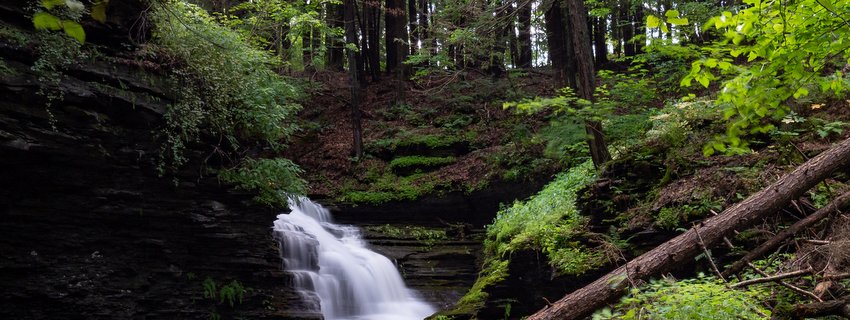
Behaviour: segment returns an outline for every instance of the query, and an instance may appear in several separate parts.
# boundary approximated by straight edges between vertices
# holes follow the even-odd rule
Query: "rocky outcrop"
[[[429,230],[434,231],[445,231],[446,236],[437,239],[413,234],[391,234],[380,232],[380,228],[393,228],[403,230],[411,225],[394,224],[378,226],[377,232],[374,225],[359,225],[365,229],[364,237],[370,244],[370,249],[390,258],[397,264],[407,286],[417,291],[424,300],[441,310],[448,309],[462,297],[472,285],[480,268],[480,256],[484,231],[479,229],[456,232],[458,226],[445,226]],[[420,225],[413,228],[422,228]]]
[[[35,59],[32,46],[21,46],[0,38],[0,56],[6,68],[0,77],[0,252],[0,319],[208,319],[217,314],[227,318],[276,319],[321,319],[316,306],[305,302],[286,285],[290,277],[281,271],[277,246],[269,231],[276,212],[245,205],[241,197],[230,195],[211,178],[198,178],[204,170],[198,165],[190,166],[174,180],[157,176],[155,166],[159,145],[155,138],[169,97],[159,88],[163,78],[150,70],[105,59],[78,61],[71,65],[55,89],[65,97],[46,108],[37,77],[31,68]],[[225,285],[238,283],[246,288],[243,298],[230,303],[219,296],[206,297],[203,282],[216,283],[217,293]],[[20,25],[19,32],[33,39],[21,11],[19,4],[0,4],[0,16],[7,25]],[[128,30],[102,30],[87,28],[92,36],[120,33]],[[122,46],[114,46],[103,52],[119,52]],[[189,155],[196,160],[205,155],[195,151]],[[109,16],[118,19],[116,10]]]

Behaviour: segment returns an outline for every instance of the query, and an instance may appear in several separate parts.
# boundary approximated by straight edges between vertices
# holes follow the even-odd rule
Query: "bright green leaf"
[[[707,78],[709,77],[701,77],[697,78],[698,82],[706,88],[708,88],[708,87],[710,83],[710,79]]]
[[[800,97],[804,97],[808,95],[809,93],[808,89],[804,87],[801,87],[797,89],[793,95],[793,96],[795,99],[799,99]]]
[[[65,32],[67,34],[81,43],[85,43],[85,33],[82,27],[79,23],[69,20],[63,20],[62,25]]]
[[[667,33],[671,32],[669,30],[669,29],[665,23],[663,23],[660,25],[662,32]]]
[[[818,4],[819,4],[831,12],[836,12],[836,10],[834,6],[831,1],[832,0],[816,0]]]
[[[654,28],[659,27],[662,23],[662,21],[657,17],[653,15],[649,15],[648,17],[647,15],[647,21],[646,21],[648,29],[649,28]]]
[[[59,18],[49,13],[45,12],[37,12],[33,17],[33,21],[35,29],[44,30],[58,30],[63,29]]]
[[[665,12],[665,16],[669,19],[671,18],[675,18],[679,17],[680,14],[678,10],[669,10]]]
[[[675,25],[679,26],[680,25],[687,25],[689,24],[689,20],[686,18],[669,18],[667,21],[672,24]]]

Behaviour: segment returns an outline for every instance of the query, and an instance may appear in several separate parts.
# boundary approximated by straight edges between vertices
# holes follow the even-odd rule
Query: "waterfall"
[[[289,200],[291,214],[279,214],[274,224],[274,237],[279,242],[284,269],[293,274],[293,286],[304,295],[317,294],[320,300],[322,313],[326,320],[421,320],[436,311],[431,306],[417,298],[414,292],[406,287],[394,264],[387,258],[368,249],[357,227],[332,224],[329,210],[305,198]]]

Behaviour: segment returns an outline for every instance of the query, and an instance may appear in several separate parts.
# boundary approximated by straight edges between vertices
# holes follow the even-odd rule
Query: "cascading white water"
[[[332,224],[329,210],[305,198],[289,200],[291,214],[279,214],[274,224],[274,236],[279,241],[284,268],[294,275],[294,287],[305,292],[314,292],[320,297],[322,314],[328,320],[420,320],[435,312],[431,306],[417,298],[414,292],[406,287],[394,265],[388,258],[367,249],[357,227]]]

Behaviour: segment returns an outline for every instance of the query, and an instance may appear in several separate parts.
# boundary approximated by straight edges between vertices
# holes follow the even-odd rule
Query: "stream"
[[[358,227],[334,224],[327,209],[306,198],[290,199],[291,213],[278,215],[274,225],[274,237],[280,244],[280,251],[284,269],[294,275],[294,287],[307,299],[313,294],[318,295],[323,316],[329,320],[420,320],[435,312],[435,308],[422,300],[416,292],[407,288],[394,264],[386,257],[368,249]]]

